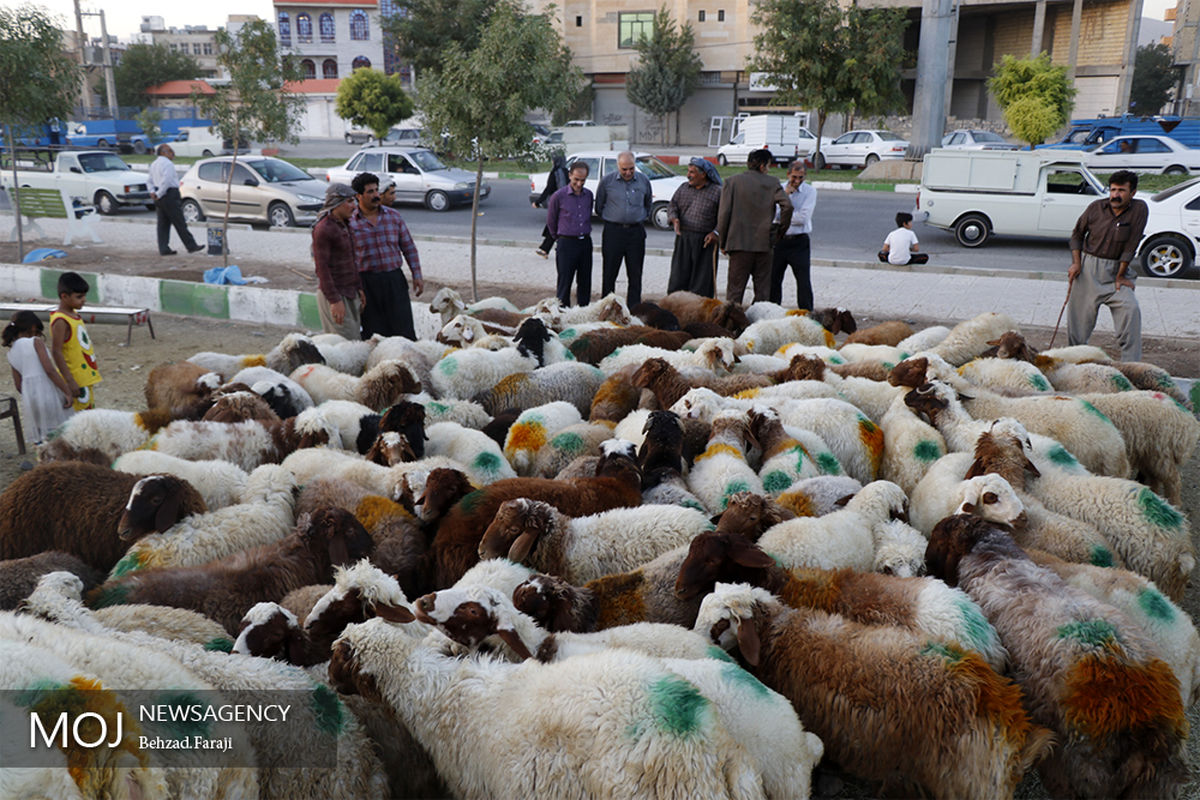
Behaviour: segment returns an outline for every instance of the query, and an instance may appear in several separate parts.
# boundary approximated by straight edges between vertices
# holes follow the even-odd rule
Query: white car
[[[821,170],[826,165],[858,167],[868,166],[882,159],[902,159],[910,143],[888,130],[852,130],[841,135],[827,146],[823,146],[816,167]]]
[[[350,185],[356,175],[362,172],[370,172],[381,178],[385,176],[396,182],[396,203],[423,203],[428,209],[439,212],[448,211],[454,204],[468,204],[472,202],[475,188],[475,173],[460,169],[447,167],[429,149],[386,146],[367,146],[349,159],[342,167],[332,168],[326,172],[326,180]],[[480,200],[490,195],[490,185],[485,182],[480,187]]]
[[[635,153],[635,167],[650,180],[653,194],[651,221],[658,230],[668,230],[672,227],[668,220],[668,203],[679,186],[687,182],[686,177],[677,173],[653,156],[645,153]],[[592,151],[571,154],[567,158],[568,171],[576,161],[582,161],[588,165],[590,171],[584,187],[595,193],[601,176],[617,170],[617,151]],[[548,173],[530,174],[530,202],[536,202],[546,184]]]
[[[1143,238],[1139,246],[1137,262],[1143,275],[1162,278],[1181,277],[1196,277],[1194,269],[1200,233],[1200,178],[1194,178],[1146,198],[1149,214]]]
[[[1085,163],[1094,171],[1109,172],[1121,169],[1167,174],[1186,174],[1200,172],[1200,149],[1191,148],[1170,137],[1157,135],[1131,135],[1116,137],[1088,152]]]
[[[1020,145],[1010,143],[997,134],[990,131],[975,129],[962,129],[945,134],[940,145],[944,148],[959,150],[1015,150],[1020,149]]]

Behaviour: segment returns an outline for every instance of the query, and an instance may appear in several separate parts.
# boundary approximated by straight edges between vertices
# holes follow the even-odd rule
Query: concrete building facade
[[[1175,8],[1167,10],[1166,19],[1174,23],[1170,43],[1176,69],[1178,73],[1173,111],[1178,114],[1191,116],[1200,115],[1200,0],[1180,0]]]
[[[173,52],[180,52],[195,58],[200,65],[200,73],[194,77],[202,78],[218,77],[219,70],[216,58],[217,51],[215,37],[217,30],[201,26],[166,27],[162,16],[143,16],[140,27],[141,33],[148,37],[151,43],[165,46]]]

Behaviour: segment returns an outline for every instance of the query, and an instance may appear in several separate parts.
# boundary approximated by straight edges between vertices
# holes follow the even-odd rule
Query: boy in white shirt
[[[898,212],[895,217],[895,221],[898,227],[887,236],[878,257],[880,262],[896,265],[923,264],[928,263],[929,255],[918,252],[918,240],[912,229],[913,216],[906,212]]]

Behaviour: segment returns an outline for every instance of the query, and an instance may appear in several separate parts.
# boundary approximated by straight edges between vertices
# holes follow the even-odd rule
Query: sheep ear
[[[339,533],[329,540],[328,545],[329,556],[332,564],[337,565],[345,565],[351,561],[344,535]]]
[[[174,525],[178,519],[181,500],[178,488],[167,495],[155,513],[155,528],[157,532],[162,533],[166,531]]]
[[[730,555],[734,562],[742,566],[752,568],[767,568],[775,565],[775,561],[768,554],[757,547],[747,543],[742,543],[731,548]]]
[[[760,661],[760,642],[755,624],[752,619],[742,619],[739,624],[737,637],[739,649],[746,662],[752,666],[758,666]]]
[[[855,494],[851,493],[843,496],[834,501],[833,505],[841,507],[845,507],[853,498]]]
[[[497,635],[523,660],[532,659],[532,655],[516,631],[508,628],[503,628],[496,631]]]
[[[531,532],[527,530],[516,539],[510,547],[508,555],[508,559],[516,563],[523,563],[528,556],[536,541],[536,536]]]
[[[307,659],[307,650],[305,636],[299,629],[293,629],[289,628],[286,638],[285,646],[288,662],[295,665],[302,665],[306,663]]]
[[[966,395],[961,393],[957,393],[957,397],[960,402],[968,402],[976,399],[972,396]]]
[[[415,617],[409,609],[401,605],[395,605],[378,603],[373,606],[376,615],[391,623],[407,623],[415,621]]]
[[[986,345],[994,347],[998,347],[1001,343],[1001,339],[990,340],[985,342]]]
[[[976,458],[971,465],[964,477],[964,480],[968,480],[974,477],[986,474],[986,468],[981,459]]]
[[[1025,460],[1025,469],[1030,472],[1033,476],[1040,477],[1041,473],[1035,464],[1026,457]]]

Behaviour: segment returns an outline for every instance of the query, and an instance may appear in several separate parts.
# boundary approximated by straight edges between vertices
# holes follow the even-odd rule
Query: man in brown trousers
[[[776,205],[780,214],[778,230],[788,230],[794,209],[780,182],[766,174],[771,160],[769,150],[759,149],[748,154],[747,171],[729,178],[722,189],[718,213],[717,229],[721,250],[729,256],[726,300],[742,304],[747,281],[753,276],[755,302],[769,300],[772,250],[771,232]]]

